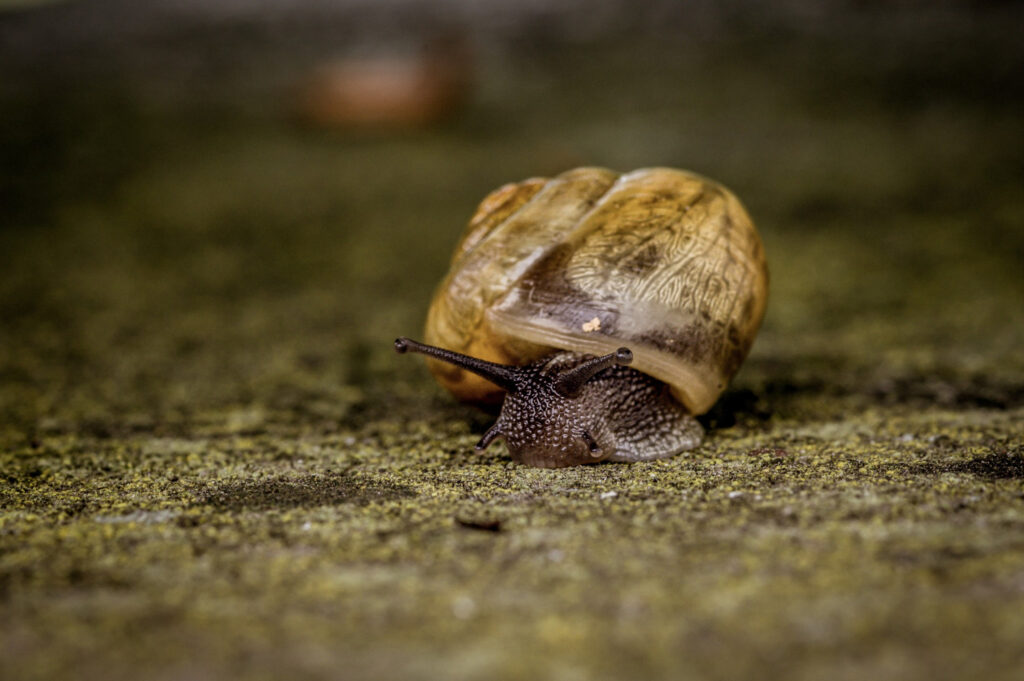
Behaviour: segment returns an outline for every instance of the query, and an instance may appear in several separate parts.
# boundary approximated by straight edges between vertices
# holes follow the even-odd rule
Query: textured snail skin
[[[746,356],[760,325],[766,303],[768,277],[761,240],[743,206],[729,190],[699,175],[668,168],[643,169],[622,175],[602,168],[577,168],[550,179],[535,178],[501,187],[483,200],[455,250],[449,272],[437,290],[428,314],[424,340],[428,343],[501,364],[526,365],[558,350],[600,355],[626,344],[636,354],[635,368],[668,384],[676,397],[693,414],[703,413],[715,402]],[[502,392],[486,381],[454,367],[429,362],[439,382],[461,400],[474,403],[500,403]]]
[[[497,438],[504,438],[512,460],[536,467],[552,468],[608,461],[640,461],[667,457],[699,445],[703,432],[701,426],[672,395],[665,383],[625,366],[633,360],[632,352],[624,347],[606,355],[597,357],[568,352],[556,352],[539,361],[523,366],[501,365],[404,338],[394,341],[397,353],[418,352],[469,371],[501,387],[506,393],[499,418],[476,445],[478,450],[484,449]]]
[[[567,398],[557,394],[546,377],[580,363],[586,357],[576,353],[560,352],[525,367],[527,377],[524,388],[506,396],[499,418],[491,430],[504,437],[511,459],[535,467],[553,468],[609,461],[638,461],[669,457],[699,444],[703,433],[701,426],[670,394],[665,384],[629,367],[619,366],[608,368],[586,383],[579,397]]]

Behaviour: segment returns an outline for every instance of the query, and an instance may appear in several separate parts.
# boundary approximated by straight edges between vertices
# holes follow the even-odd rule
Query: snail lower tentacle
[[[476,450],[481,451],[485,450],[495,439],[501,435],[501,430],[499,424],[495,423],[486,431],[480,440],[475,446]]]

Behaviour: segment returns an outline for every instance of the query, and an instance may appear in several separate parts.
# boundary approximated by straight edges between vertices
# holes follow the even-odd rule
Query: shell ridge
[[[653,168],[644,168],[618,175],[616,179],[585,213],[580,216],[573,230],[565,235],[561,243],[565,243],[574,240],[582,243],[586,238],[604,227],[604,223],[592,221],[592,217],[604,209],[608,202],[612,200],[617,192],[639,178],[643,178],[652,172],[663,172],[674,175],[683,175],[679,171],[669,168],[655,167]],[[569,277],[574,280],[579,280],[588,277],[598,284],[598,288],[607,288],[608,283],[612,280],[614,272],[606,270],[594,270],[580,266],[576,276]],[[640,244],[658,237],[658,231],[653,231]],[[531,266],[515,283],[520,283],[533,268]]]
[[[548,250],[536,253],[534,257],[527,260],[526,265],[516,277],[509,279],[510,285],[505,293],[495,302],[498,304],[520,285],[526,286],[528,282],[527,277],[535,271],[536,265],[551,253],[554,249],[599,227],[599,225],[591,225],[587,230],[587,222],[592,215],[603,207],[615,190],[622,182],[625,175],[618,174],[615,180],[609,184],[601,194],[595,198],[592,205],[582,214],[578,217],[569,230],[559,235],[559,241]],[[598,170],[608,170],[594,167]],[[531,293],[534,287],[530,285]],[[538,192],[539,196],[544,192]],[[499,327],[493,327],[500,331]]]
[[[504,225],[510,222],[516,216],[533,203],[539,200],[538,197],[544,193],[543,190],[552,180],[552,178],[537,177],[533,178],[529,178],[518,183],[512,183],[516,185],[524,186],[531,182],[540,181],[544,183],[540,189],[532,194],[530,197],[502,219],[499,223],[495,225],[486,233],[475,239],[470,248],[463,250],[459,253],[457,258],[453,259],[451,263],[451,268],[454,269],[456,265],[470,254],[474,252]]]
[[[605,190],[602,194],[595,198],[593,203],[588,210],[581,215],[577,220],[572,231],[566,234],[566,237],[573,237],[578,236],[580,232],[591,216],[605,204],[609,198],[623,181],[624,175],[619,174],[616,178]],[[561,244],[568,240],[568,238],[563,238]]]
[[[695,259],[705,257],[705,252],[693,252],[694,248],[688,248],[682,243],[675,243],[687,233],[685,221],[690,210],[699,204],[709,202],[708,189],[713,190],[720,194],[721,192],[713,182],[691,173],[686,173],[670,168],[656,167],[630,172],[622,177],[627,178],[637,177],[644,180],[649,174],[658,173],[675,179],[698,180],[700,189],[686,201],[685,206],[677,206],[668,214],[659,214],[654,210],[650,210],[643,220],[635,220],[638,226],[656,220],[661,220],[660,228],[651,228],[648,236],[633,247],[638,248],[652,240],[667,236],[666,242],[670,247],[664,250],[672,255],[663,259],[669,261],[684,257],[676,271],[657,271],[640,281],[640,286],[628,288],[624,291],[634,300],[644,300],[647,295],[655,294],[660,299],[672,300],[671,296],[664,293],[674,288],[670,282]],[[604,283],[609,281],[614,273],[610,272],[600,280]],[[657,192],[649,190],[639,192],[657,197]]]
[[[508,279],[509,285],[504,293],[495,300],[495,304],[499,304],[534,268],[537,263],[545,258],[552,250],[564,244],[575,235],[588,216],[592,214],[604,201],[621,179],[622,175],[617,175],[616,179],[605,188],[602,193],[593,199],[593,204],[573,222],[568,230],[557,235],[558,241],[545,249],[536,249],[527,257],[522,259],[518,274]],[[552,183],[557,182],[563,185],[570,183],[568,172],[550,179],[547,185],[522,206],[523,208],[541,197]],[[513,223],[511,214],[496,227],[492,234]],[[587,169],[607,172],[614,172],[604,168],[595,167]],[[570,172],[580,172],[580,168]],[[505,232],[512,228],[508,227]]]

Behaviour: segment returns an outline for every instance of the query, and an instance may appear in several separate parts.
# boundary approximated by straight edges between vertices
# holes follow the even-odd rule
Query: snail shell
[[[552,179],[534,178],[500,187],[482,201],[454,251],[450,271],[440,285],[429,310],[425,334],[427,343],[500,364],[526,365],[558,349],[600,356],[627,345],[635,355],[632,367],[669,385],[673,394],[693,415],[707,411],[725,388],[748,353],[762,319],[766,303],[768,276],[762,243],[746,210],[728,189],[699,175],[669,168],[642,169],[621,175],[605,168],[574,168]],[[452,365],[430,360],[430,368],[441,384],[462,401],[498,404],[503,391],[487,380]]]

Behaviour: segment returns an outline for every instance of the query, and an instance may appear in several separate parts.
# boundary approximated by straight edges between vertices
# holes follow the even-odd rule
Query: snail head
[[[505,390],[506,394],[498,420],[482,437],[475,448],[482,450],[499,437],[503,437],[513,459],[533,466],[558,467],[599,461],[615,452],[607,427],[596,415],[602,411],[591,403],[600,396],[592,394],[592,379],[611,367],[630,364],[633,353],[625,347],[603,356],[594,357],[562,352],[524,366],[502,365],[399,337],[394,343],[397,353],[416,352],[456,366],[480,376]]]

